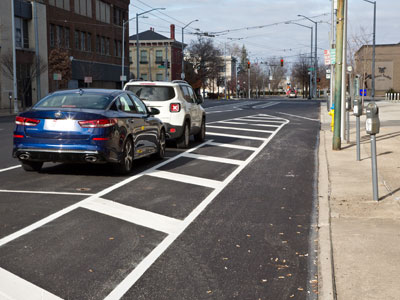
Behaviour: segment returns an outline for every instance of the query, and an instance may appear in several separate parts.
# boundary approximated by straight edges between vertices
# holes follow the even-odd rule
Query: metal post
[[[18,113],[19,112],[18,103],[17,83],[16,64],[16,55],[15,36],[15,25],[14,6],[14,0],[11,0],[11,11],[12,17],[11,15],[12,23],[12,41],[13,61],[13,85],[14,101],[13,106],[14,104],[14,113]]]
[[[377,164],[376,145],[376,138],[375,134],[372,134],[370,139],[371,143],[371,160],[372,168],[373,188],[373,198],[376,202],[377,201],[379,200],[378,195],[378,183]]]
[[[122,73],[121,80],[121,87],[123,90],[124,86],[124,71],[125,49],[125,26],[126,22],[123,20],[122,41],[122,66],[121,75]]]
[[[334,24],[335,8],[334,1],[331,1],[331,11],[331,38],[330,45],[331,49],[334,49],[335,48],[334,39],[335,28]],[[333,93],[334,89],[334,66],[331,62],[330,68],[331,72],[330,83],[330,99],[329,110],[332,105],[334,101],[334,97]]]
[[[344,14],[344,0],[338,0],[338,5],[337,28],[336,36],[337,52],[336,66],[335,89],[335,111],[334,126],[333,145],[333,150],[341,150],[341,139],[340,135],[341,131],[341,93],[342,85],[341,87],[342,77],[342,64],[343,48]]]
[[[317,32],[318,24],[317,22],[313,22],[315,23],[315,45],[314,58],[315,56],[314,63],[314,97],[317,98],[317,75],[318,62],[317,51]]]
[[[373,2],[374,6],[374,12],[373,31],[373,42],[372,67],[372,91],[371,95],[372,97],[372,101],[374,101],[375,95],[375,56],[376,32],[376,1]]]
[[[182,68],[181,79],[183,80],[185,79],[184,64],[184,28],[186,27],[182,27],[182,42],[181,47],[182,45],[181,49],[182,53],[182,60],[181,65],[182,63]]]
[[[33,4],[34,16],[35,37],[35,45],[36,65],[36,82],[37,96],[37,100],[38,102],[41,98],[41,92],[40,71],[39,44],[38,26],[37,7],[37,1],[35,0]]]
[[[225,69],[224,81],[225,91],[225,100],[227,100],[227,90],[228,92],[227,85],[227,63],[226,46],[226,41],[225,44],[224,53]]]
[[[312,78],[313,77],[312,74],[313,73],[311,69],[310,72],[310,80],[309,93],[309,97],[307,98],[311,99],[313,98],[313,94],[314,86]],[[310,68],[312,68],[312,63],[313,43],[313,30],[311,26],[311,44],[310,61]]]
[[[168,81],[169,81],[168,70],[168,43],[166,43],[165,49],[166,55],[164,64],[165,68],[165,80]]]
[[[346,111],[346,126],[347,130],[346,139],[347,143],[350,143],[350,115],[349,111]]]
[[[356,157],[357,161],[360,161],[360,118],[358,115],[356,118],[356,143],[357,147],[356,152]]]
[[[250,87],[250,68],[248,68],[248,99],[252,98],[251,97],[250,90],[251,92]]]
[[[347,75],[346,77],[347,71],[347,17],[347,5],[348,1],[344,0],[344,23],[343,44],[342,67],[342,80],[341,85],[342,83],[341,94],[341,133],[340,135],[342,139],[346,139],[346,108],[345,110],[346,102],[346,87],[347,79],[346,81]]]
[[[137,12],[136,14],[136,39],[137,57],[137,79],[141,78],[140,77],[139,60],[139,47],[140,49],[139,42],[139,34],[138,25],[139,27],[138,16],[139,16]]]

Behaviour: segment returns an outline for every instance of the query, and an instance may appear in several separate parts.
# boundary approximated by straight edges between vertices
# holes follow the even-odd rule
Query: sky
[[[137,13],[141,13],[154,8],[165,8],[165,10],[143,14],[148,18],[139,18],[139,32],[154,28],[156,32],[169,37],[170,24],[176,24],[176,40],[181,41],[182,27],[194,20],[199,19],[187,27],[184,32],[184,41],[189,44],[191,40],[197,40],[196,29],[216,36],[213,38],[215,45],[223,49],[225,43],[231,44],[246,45],[251,62],[262,62],[267,61],[272,57],[283,58],[288,65],[297,60],[299,55],[310,52],[311,29],[305,27],[286,23],[290,21],[307,26],[314,26],[314,23],[297,16],[304,15],[318,22],[318,58],[323,61],[323,49],[329,49],[329,37],[331,17],[331,0],[176,0],[172,1],[162,0],[131,0],[129,8],[131,19]],[[391,44],[400,43],[400,0],[376,0],[377,6],[377,17],[376,44]],[[362,0],[349,0],[348,9],[348,40],[350,40],[363,34],[372,42],[373,24],[373,5]],[[129,26],[129,35],[136,34],[136,20],[132,20]]]

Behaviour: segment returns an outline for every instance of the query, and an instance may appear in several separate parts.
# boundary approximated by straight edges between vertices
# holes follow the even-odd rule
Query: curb
[[[325,130],[321,127],[320,132],[320,138],[318,154],[318,205],[319,209],[318,216],[318,243],[319,247],[318,258],[318,291],[319,295],[318,299],[329,300],[336,300],[334,266],[332,244],[330,209],[330,198],[331,188],[329,174],[329,166],[327,157],[326,134]],[[321,125],[325,123],[325,107],[321,106],[320,105]]]

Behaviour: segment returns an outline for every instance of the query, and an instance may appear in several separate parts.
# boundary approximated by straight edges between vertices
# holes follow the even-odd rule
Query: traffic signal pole
[[[343,46],[344,26],[344,22],[345,0],[338,0],[337,20],[336,31],[336,54],[335,81],[335,107],[334,128],[332,146],[332,150],[341,150],[341,110],[342,112],[341,103],[342,82],[343,56]]]

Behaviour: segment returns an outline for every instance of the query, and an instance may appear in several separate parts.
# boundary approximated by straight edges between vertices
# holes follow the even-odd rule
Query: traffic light
[[[247,62],[247,63],[247,66],[249,70],[251,65],[250,61]]]
[[[282,59],[281,58],[280,63],[281,67],[285,66],[284,65],[284,60]]]

